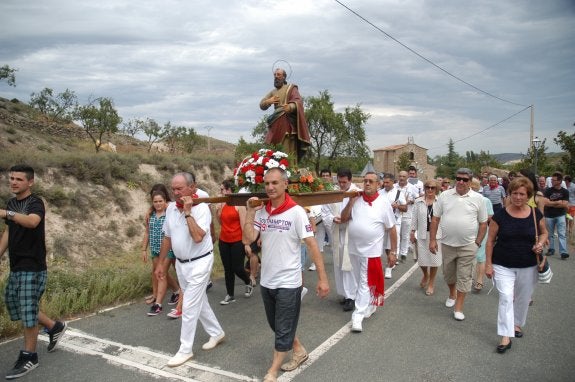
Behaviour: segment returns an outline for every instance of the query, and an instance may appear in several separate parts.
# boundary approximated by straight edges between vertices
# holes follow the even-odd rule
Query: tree
[[[464,159],[456,152],[455,152],[453,140],[450,137],[448,144],[448,154],[443,156],[436,156],[433,163],[437,168],[436,170],[437,176],[450,178],[454,177],[457,170],[461,165]]]
[[[177,151],[179,143],[182,137],[186,132],[186,128],[181,126],[171,126],[171,122],[168,121],[164,126],[164,130],[165,134],[163,140],[163,141],[167,146],[170,153],[174,153]]]
[[[142,127],[143,132],[147,138],[147,144],[148,148],[147,149],[148,153],[152,150],[153,144],[162,139],[166,136],[166,132],[172,127],[169,121],[163,127],[158,124],[155,120],[148,118],[143,122]]]
[[[68,89],[61,93],[54,95],[54,91],[50,88],[44,88],[39,94],[31,93],[30,106],[41,113],[46,115],[53,121],[60,119],[71,121],[73,118],[73,114],[78,105],[77,98],[74,92]]]
[[[9,86],[11,86],[15,87],[16,85],[15,80],[16,82],[15,76],[15,72],[18,70],[12,68],[8,65],[3,65],[5,66],[0,67],[0,80],[6,80]]]
[[[255,142],[248,142],[241,136],[239,139],[234,152],[234,160],[238,163],[242,161],[245,157],[262,148],[262,144]],[[272,149],[274,148],[269,148]]]
[[[522,160],[514,165],[512,168],[514,171],[518,171],[522,169],[529,169],[533,171],[535,166],[535,153],[537,152],[537,175],[544,174],[551,174],[555,169],[553,165],[549,161],[546,153],[547,149],[546,144],[546,139],[543,139],[538,149],[536,151],[533,146],[532,146],[527,149],[527,154],[525,154]]]
[[[479,155],[472,151],[467,151],[466,156],[463,162],[463,166],[468,168],[472,170],[474,174],[481,174],[483,167],[501,168],[502,166],[500,162],[488,152],[481,150]]]
[[[94,143],[96,152],[99,152],[102,142],[102,138],[104,134],[115,134],[118,130],[118,126],[122,120],[114,107],[112,99],[104,97],[92,101],[87,105],[77,107],[75,114],[76,119],[80,121],[84,129]]]
[[[404,152],[399,155],[399,156],[396,163],[395,162],[397,172],[403,171],[407,171],[407,170],[411,164],[410,156],[411,156],[409,152]]]
[[[563,169],[565,173],[575,177],[575,133],[569,134],[561,130],[558,134],[556,138],[554,138],[554,142],[559,145],[564,152],[561,158],[563,165]]]
[[[192,153],[196,147],[205,143],[205,139],[196,133],[195,129],[190,127],[191,128],[184,128],[184,133],[181,138],[181,145],[184,151],[188,153]]]
[[[324,90],[316,97],[309,97],[304,99],[306,107],[306,117],[310,131],[311,145],[308,150],[308,154],[304,158],[304,163],[312,166],[318,174],[321,167],[333,168],[345,166],[357,167],[358,163],[365,163],[369,158],[369,150],[366,144],[365,124],[371,115],[362,111],[359,104],[354,107],[346,107],[344,113],[336,113],[328,91]]]
[[[124,134],[133,137],[137,134],[143,130],[142,124],[143,126],[144,121],[141,120],[136,118],[132,119],[127,122],[123,123],[122,129],[120,130],[122,134]]]

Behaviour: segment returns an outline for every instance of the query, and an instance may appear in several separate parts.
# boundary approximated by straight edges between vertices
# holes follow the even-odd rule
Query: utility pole
[[[533,145],[534,137],[534,105],[530,105],[531,110],[530,125],[530,143],[529,147],[533,150],[534,144]]]

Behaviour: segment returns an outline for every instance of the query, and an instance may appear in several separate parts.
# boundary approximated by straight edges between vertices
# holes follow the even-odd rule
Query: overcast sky
[[[242,136],[250,141],[252,129],[265,113],[258,108],[259,101],[273,86],[272,65],[279,59],[291,74],[289,81],[298,84],[302,96],[315,96],[327,88],[338,112],[357,104],[371,116],[366,127],[369,148],[374,149],[407,142],[409,136],[432,156],[446,153],[449,137],[456,141],[455,150],[464,156],[465,151],[526,152],[529,145],[530,108],[508,120],[471,138],[463,139],[484,130],[533,104],[535,135],[546,140],[551,152],[560,150],[552,141],[559,130],[573,132],[575,119],[575,2],[571,0],[486,0],[470,1],[448,0],[345,0],[341,2],[402,43],[451,74],[504,101],[486,95],[457,80],[389,38],[334,0],[293,0],[284,2],[261,0],[190,1],[107,0],[89,1],[67,0],[1,0],[0,5],[0,64],[17,68],[15,89],[1,81],[0,96],[29,102],[30,94],[48,87],[57,91],[74,90],[83,104],[91,97],[111,97],[124,120],[149,117],[159,122],[193,127],[201,134],[209,133],[213,137],[235,143]]]

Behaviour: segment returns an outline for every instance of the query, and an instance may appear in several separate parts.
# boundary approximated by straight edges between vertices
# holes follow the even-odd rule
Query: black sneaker
[[[179,293],[172,293],[172,294],[168,303],[168,305],[176,305],[178,302],[180,297]]]
[[[47,348],[48,352],[52,352],[53,351],[64,334],[67,328],[67,323],[65,322],[57,321],[52,329],[48,331],[49,339],[49,343]]]
[[[211,280],[210,280],[208,284],[207,283],[206,291],[208,291],[211,287],[212,289],[213,284]]]
[[[162,306],[158,304],[153,304],[150,310],[147,314],[149,316],[155,316],[162,312]]]
[[[37,353],[31,353],[23,351],[20,351],[19,357],[14,366],[4,377],[9,380],[14,379],[21,377],[25,375],[37,367],[38,367],[38,358]]]
[[[561,259],[565,260],[565,259],[569,258],[570,255],[567,253],[561,253]]]
[[[552,250],[553,249],[549,249],[546,256],[553,256],[554,254],[554,249]]]

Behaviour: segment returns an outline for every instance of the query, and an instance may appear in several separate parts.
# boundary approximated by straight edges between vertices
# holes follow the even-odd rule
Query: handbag
[[[546,256],[544,256],[541,254],[534,254],[536,255],[538,270],[538,282],[544,284],[550,284],[553,274]],[[536,219],[536,214],[535,209],[536,208],[532,207],[532,212],[534,221],[535,229],[535,245],[538,241],[538,227]],[[543,268],[541,268],[541,263],[544,263]]]

